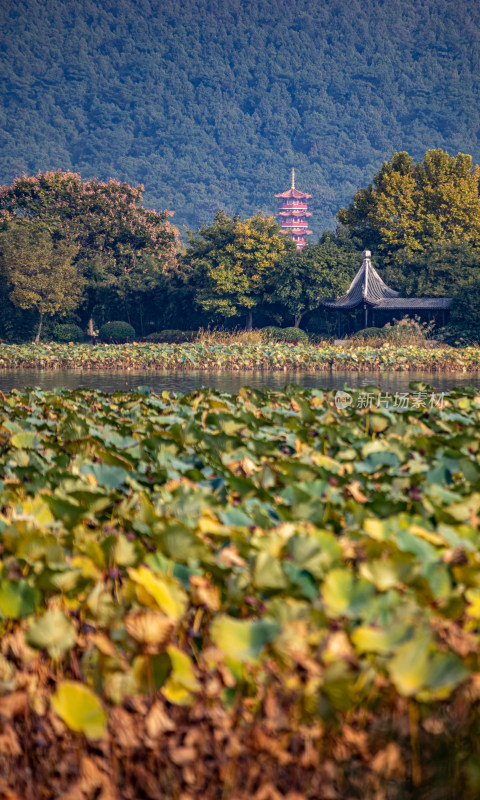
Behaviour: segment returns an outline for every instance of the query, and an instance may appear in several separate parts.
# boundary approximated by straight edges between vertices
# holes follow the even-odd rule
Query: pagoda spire
[[[291,179],[291,188],[294,189],[295,189],[295,170],[292,166]]]

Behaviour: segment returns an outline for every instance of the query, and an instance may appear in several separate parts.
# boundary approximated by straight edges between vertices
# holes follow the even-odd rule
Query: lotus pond
[[[480,656],[480,396],[474,388],[453,391],[437,406],[422,386],[426,403],[401,410],[362,407],[356,391],[348,408],[337,409],[332,392],[291,386],[282,392],[242,389],[236,396],[204,388],[186,395],[61,390],[16,392],[0,398],[0,630],[0,794],[14,798],[212,798],[262,799],[479,797],[480,790]]]
[[[402,371],[420,370],[436,372],[477,372],[480,368],[480,347],[431,347],[408,345],[400,346],[385,344],[380,347],[278,343],[260,344],[221,344],[193,342],[181,344],[157,344],[137,343],[117,345],[61,344],[26,344],[22,345],[0,344],[0,368],[117,370],[122,369],[157,370],[226,370],[239,371],[260,369],[274,371],[300,370],[311,372],[338,370],[359,371],[375,371],[379,370]]]

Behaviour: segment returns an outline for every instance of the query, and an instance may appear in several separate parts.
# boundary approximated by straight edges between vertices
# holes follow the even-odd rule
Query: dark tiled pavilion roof
[[[365,305],[380,310],[417,310],[448,309],[451,304],[451,298],[409,298],[399,297],[399,293],[387,286],[372,265],[370,257],[370,251],[365,250],[362,264],[351,284],[346,295],[330,302],[319,298],[320,304],[325,307],[340,310],[350,310]]]

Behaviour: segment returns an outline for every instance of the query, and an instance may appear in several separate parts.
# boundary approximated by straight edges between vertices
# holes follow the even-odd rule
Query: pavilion
[[[418,315],[430,321],[433,319],[442,326],[446,324],[446,318],[452,302],[451,298],[439,297],[416,298],[412,297],[400,297],[398,292],[388,287],[371,264],[371,253],[368,249],[363,252],[363,261],[345,296],[330,301],[319,298],[319,302],[322,307],[336,311],[338,320],[338,335],[340,336],[341,313],[363,309],[364,313],[364,327],[381,327],[397,315]]]

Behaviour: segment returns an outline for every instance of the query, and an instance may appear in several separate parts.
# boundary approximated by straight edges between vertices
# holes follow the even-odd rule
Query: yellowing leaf
[[[98,739],[102,737],[106,730],[107,716],[98,697],[87,687],[79,682],[69,681],[62,681],[57,685],[57,690],[51,699],[51,704],[54,711],[71,730],[84,734],[88,739]]]
[[[17,433],[12,436],[11,441],[12,446],[16,448],[31,449],[35,448],[39,446],[41,442],[39,435],[35,432],[27,431],[22,431],[24,432]]]
[[[156,575],[149,569],[143,565],[136,569],[132,568],[128,570],[130,578],[137,584],[137,593],[140,601],[149,607],[158,608],[173,620],[178,620],[184,615],[187,605],[187,597],[184,591],[176,581],[167,577]]]
[[[162,689],[162,693],[169,702],[181,705],[188,705],[192,702],[194,698],[192,693],[199,691],[200,686],[194,672],[192,662],[186,654],[171,644],[167,649],[172,665],[172,670],[171,675]]]
[[[466,609],[467,614],[471,617],[476,619],[480,619],[480,589],[472,588],[465,591],[465,597],[469,604]]]

